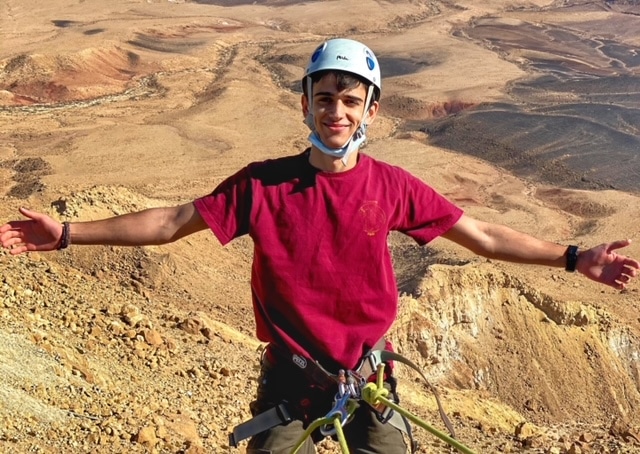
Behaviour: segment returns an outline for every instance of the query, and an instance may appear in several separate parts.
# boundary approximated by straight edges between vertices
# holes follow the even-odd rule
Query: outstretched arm
[[[70,223],[70,243],[82,245],[108,245],[131,246],[153,245],[169,243],[208,227],[191,202],[183,205],[172,207],[155,208],[96,221]],[[62,240],[63,225],[47,215],[22,208],[19,212],[30,219],[8,222],[0,227],[0,245],[10,250],[13,255],[34,251],[49,251],[58,249]]]
[[[480,255],[489,258],[518,263],[543,265],[557,267],[565,267],[567,246],[545,241],[502,225],[486,223],[463,215],[457,223],[447,232],[442,236]],[[590,279],[622,290],[638,272],[640,262],[615,252],[618,249],[629,245],[631,240],[621,240],[611,243],[602,244],[579,253],[576,269]]]

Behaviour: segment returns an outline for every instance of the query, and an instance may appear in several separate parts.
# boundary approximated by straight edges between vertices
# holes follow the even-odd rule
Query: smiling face
[[[313,84],[313,96],[312,111],[315,128],[324,145],[328,147],[337,149],[343,147],[353,135],[363,119],[365,112],[365,104],[367,96],[367,88],[364,83],[357,82],[346,87],[338,81],[335,73],[330,72],[326,74]],[[378,109],[378,102],[372,102],[368,111],[369,115],[365,122],[370,124],[374,119]],[[305,116],[309,113],[309,105],[307,97],[303,94],[302,101],[303,112]]]

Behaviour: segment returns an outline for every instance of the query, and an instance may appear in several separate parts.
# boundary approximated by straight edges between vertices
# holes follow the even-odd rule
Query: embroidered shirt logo
[[[387,220],[385,212],[380,207],[377,201],[368,201],[359,209],[359,213],[364,222],[364,230],[369,236],[373,236],[384,227]]]

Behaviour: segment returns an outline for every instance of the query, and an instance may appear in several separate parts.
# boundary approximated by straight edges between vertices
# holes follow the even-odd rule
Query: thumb
[[[631,243],[631,239],[624,239],[626,240],[621,240],[615,241],[609,244],[606,250],[608,254],[615,250],[618,249],[629,246]]]
[[[33,220],[38,221],[42,217],[38,212],[28,209],[24,207],[19,207],[19,212],[26,217]]]

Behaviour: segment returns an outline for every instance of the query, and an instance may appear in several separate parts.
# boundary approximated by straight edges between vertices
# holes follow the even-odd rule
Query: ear
[[[307,96],[303,94],[301,97],[301,103],[303,116],[306,117],[309,113],[309,105],[308,101]]]
[[[372,101],[368,110],[367,124],[369,125],[372,124],[376,117],[380,106],[378,101]]]

